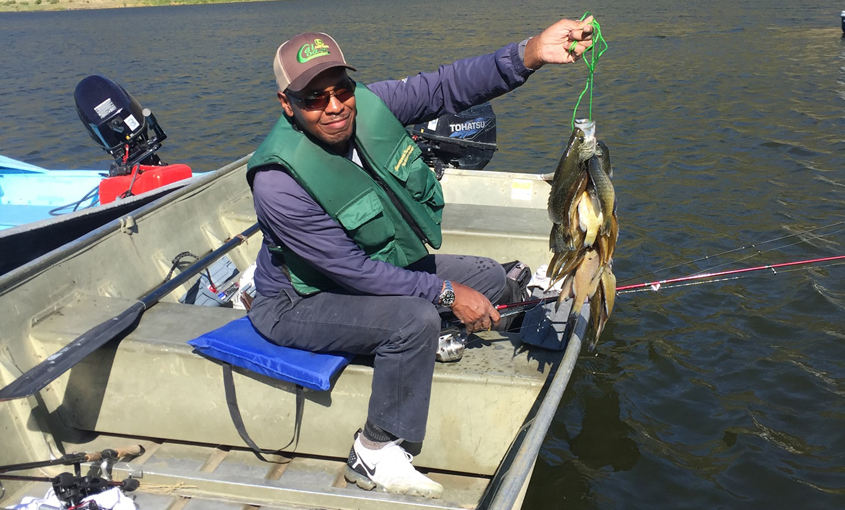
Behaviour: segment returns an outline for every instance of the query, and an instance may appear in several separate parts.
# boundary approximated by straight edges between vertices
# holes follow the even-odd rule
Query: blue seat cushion
[[[264,338],[253,326],[248,317],[242,317],[188,342],[195,349],[202,354],[267,376],[298,384],[311,389],[323,391],[330,389],[332,376],[349,363],[353,356],[352,354],[316,353],[298,349],[279,346]]]

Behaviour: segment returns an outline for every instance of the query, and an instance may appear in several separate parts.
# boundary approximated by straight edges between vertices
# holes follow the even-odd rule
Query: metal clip
[[[137,226],[133,217],[131,216],[127,216],[120,219],[120,232],[125,234],[131,235],[137,231]]]

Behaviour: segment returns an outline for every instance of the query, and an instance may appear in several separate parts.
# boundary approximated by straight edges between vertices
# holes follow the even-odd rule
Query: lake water
[[[614,268],[620,284],[670,278],[708,269],[723,270],[843,254],[845,58],[838,3],[748,0],[697,2],[600,0],[585,6],[547,0],[390,2],[386,0],[295,1],[52,13],[0,14],[0,153],[50,168],[108,168],[109,157],[91,142],[77,117],[72,95],[78,81],[99,72],[124,86],[142,105],[151,108],[170,135],[160,153],[166,161],[189,163],[197,171],[213,170],[253,150],[279,114],[270,60],[276,46],[294,33],[320,29],[336,36],[362,82],[408,75],[531,36],[559,17],[580,17],[588,7],[601,23],[609,48],[596,69],[593,111],[598,135],[612,149],[621,231]],[[544,446],[526,502],[528,509],[733,508],[752,509],[845,508],[845,269],[816,263],[808,270],[751,273],[740,279],[621,295],[595,355],[581,358]],[[497,114],[499,149],[487,169],[551,172],[570,133],[571,113],[587,75],[585,65],[541,69],[524,87],[492,103]]]

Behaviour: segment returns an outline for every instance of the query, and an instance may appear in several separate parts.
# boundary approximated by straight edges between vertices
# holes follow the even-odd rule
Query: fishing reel
[[[145,451],[141,444],[122,449],[108,449],[98,452],[68,454],[56,459],[19,464],[0,466],[0,480],[47,482],[51,483],[56,502],[63,508],[78,510],[99,510],[100,506],[93,500],[87,499],[118,486],[124,493],[136,490],[141,485],[138,480],[130,477],[122,481],[114,481],[110,479],[109,463],[123,457],[144,455]],[[10,471],[28,470],[57,465],[73,465],[73,473],[64,472],[54,477],[15,475],[5,474]],[[82,462],[102,462],[101,477],[81,476],[81,466]],[[39,508],[48,508],[58,510],[50,500],[50,504],[40,504]]]
[[[66,507],[81,510],[99,510],[100,506],[93,500],[82,501],[86,499],[116,487],[120,487],[125,492],[135,491],[141,485],[137,479],[131,478],[116,483],[106,479],[87,476],[82,477],[65,472],[51,479],[53,490],[58,500]]]
[[[93,75],[84,79],[77,85],[74,95],[78,115],[92,139],[114,158],[109,173],[110,177],[129,175],[135,165],[160,166],[164,165],[156,153],[167,136],[150,110],[141,106],[123,87],[102,76]]]
[[[466,348],[467,334],[465,328],[461,328],[444,321],[438,340],[438,348],[436,352],[436,361],[443,362],[448,362],[457,361],[461,359]]]

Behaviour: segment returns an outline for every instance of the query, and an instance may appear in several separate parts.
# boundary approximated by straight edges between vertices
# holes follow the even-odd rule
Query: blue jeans
[[[341,352],[374,356],[374,372],[367,420],[385,431],[411,442],[423,442],[429,407],[432,379],[441,321],[437,306],[429,301],[419,297],[354,295],[338,292],[321,292],[312,296],[303,297],[290,290],[273,297],[256,295],[249,316],[255,327],[268,339],[279,345],[320,352]],[[487,258],[452,255],[430,255],[408,267],[412,270],[434,273],[441,278],[465,284],[480,292],[495,304],[505,288],[505,272],[500,264]]]

